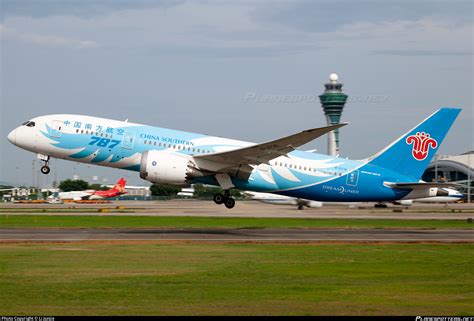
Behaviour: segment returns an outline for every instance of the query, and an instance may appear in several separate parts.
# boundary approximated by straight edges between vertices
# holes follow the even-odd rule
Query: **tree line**
[[[82,180],[78,180],[66,179],[68,180],[61,181],[59,185],[59,189],[65,192],[73,191],[94,190],[106,190],[109,188],[100,184],[90,184],[86,181]],[[172,197],[177,195],[181,191],[181,187],[176,186],[168,184],[152,184],[150,188],[151,195],[156,196],[161,196]],[[218,187],[207,186],[200,184],[194,184],[194,196],[200,198],[211,198],[217,193],[222,193],[222,189]],[[242,196],[238,190],[231,190],[231,195],[235,197]]]

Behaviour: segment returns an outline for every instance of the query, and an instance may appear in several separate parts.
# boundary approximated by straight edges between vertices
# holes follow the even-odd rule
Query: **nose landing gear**
[[[214,195],[213,199],[216,204],[221,205],[219,204],[224,204],[226,208],[230,209],[234,207],[235,205],[235,200],[230,195],[229,190],[225,190],[224,193],[225,194],[218,193]]]
[[[49,163],[46,163],[45,165],[41,167],[40,172],[41,170],[41,173],[46,175],[50,173],[50,168],[47,164]]]
[[[46,175],[50,173],[49,161],[50,157],[48,155],[38,154],[37,158],[44,162],[44,165],[40,168],[41,173]]]

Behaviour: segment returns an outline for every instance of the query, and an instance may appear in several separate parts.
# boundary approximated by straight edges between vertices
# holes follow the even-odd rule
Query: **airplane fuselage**
[[[174,173],[180,174],[176,160],[184,159],[193,164],[193,156],[224,152],[254,145],[254,143],[181,131],[89,116],[60,114],[37,117],[12,131],[7,137],[12,143],[26,150],[39,154],[72,161],[140,172],[144,172],[143,157],[145,152],[155,151],[159,152],[161,164],[156,161],[152,161],[153,166],[159,166],[166,162],[170,162],[167,174],[170,178],[170,183],[201,183],[219,185],[214,176],[195,165],[191,175],[186,171],[186,181],[173,181]],[[238,189],[272,193],[319,201],[387,201],[401,199],[407,196],[411,191],[391,188],[385,182],[411,182],[413,178],[373,164],[367,160],[357,161],[309,152],[296,150],[271,160],[267,164],[253,165],[250,175],[240,175],[238,167],[230,177],[234,186]]]

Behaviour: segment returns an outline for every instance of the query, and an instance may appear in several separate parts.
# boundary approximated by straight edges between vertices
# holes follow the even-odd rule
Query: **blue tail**
[[[416,182],[420,179],[427,166],[436,152],[459,113],[462,110],[458,108],[441,108],[415,127],[380,152],[369,158],[369,163],[375,165],[412,177]]]

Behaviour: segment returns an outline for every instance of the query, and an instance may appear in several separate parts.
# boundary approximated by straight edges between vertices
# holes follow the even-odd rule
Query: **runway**
[[[320,218],[343,219],[386,219],[409,220],[425,219],[446,220],[464,220],[474,217],[474,206],[467,204],[451,204],[447,207],[442,204],[418,204],[408,207],[395,206],[390,204],[387,209],[375,208],[373,203],[361,203],[356,206],[342,205],[328,205],[321,208],[307,208],[299,211],[296,206],[286,205],[279,206],[252,201],[238,201],[236,207],[229,211],[223,206],[216,205],[212,200],[167,200],[165,201],[115,201],[110,204],[97,205],[89,204],[20,204],[8,203],[0,204],[0,214],[7,215],[67,215],[96,216],[100,215],[115,216],[183,216],[206,217],[245,217],[268,218]],[[98,213],[99,209],[107,211]]]
[[[415,229],[151,229],[147,228],[111,229],[58,228],[6,228],[0,230],[0,242],[25,241],[42,242],[46,241],[65,242],[99,240],[105,241],[110,240],[156,240],[179,241],[200,241],[265,242],[318,242],[331,241],[356,242],[474,242],[474,230],[448,229],[437,230]]]

